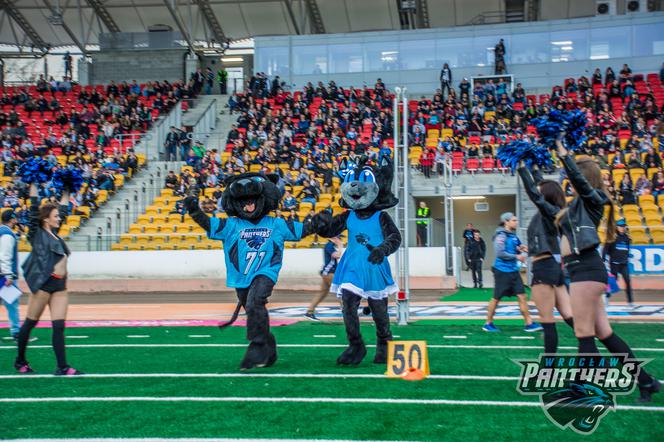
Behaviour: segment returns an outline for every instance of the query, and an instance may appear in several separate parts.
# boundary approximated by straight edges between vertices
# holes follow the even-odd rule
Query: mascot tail
[[[237,320],[240,310],[243,306],[243,302],[239,300],[233,313],[229,321],[219,323],[218,326],[221,330],[231,325]]]

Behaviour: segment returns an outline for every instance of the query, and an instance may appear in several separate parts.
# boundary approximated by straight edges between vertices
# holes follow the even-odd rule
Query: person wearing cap
[[[5,210],[2,214],[1,219],[2,223],[0,226],[0,270],[1,276],[0,283],[3,286],[15,285],[18,278],[18,255],[17,238],[13,230],[18,222],[17,216],[13,210]],[[16,340],[20,329],[19,306],[19,297],[14,302],[8,303],[3,299],[2,301],[7,311],[10,327],[10,334]]]
[[[495,257],[494,265],[492,269],[494,274],[494,294],[488,305],[487,314],[487,321],[482,329],[488,332],[497,332],[501,331],[493,323],[493,319],[497,306],[502,298],[516,296],[518,301],[520,310],[525,320],[525,332],[533,332],[542,330],[541,325],[532,321],[530,316],[524,287],[519,270],[526,260],[527,247],[521,243],[515,232],[518,226],[518,218],[511,212],[505,212],[500,217],[501,223],[493,238],[493,242]]]
[[[631,285],[631,280],[629,270],[629,255],[631,239],[626,229],[627,227],[625,219],[621,219],[616,222],[616,233],[615,240],[605,244],[602,251],[602,258],[606,261],[608,260],[611,274],[616,276],[621,275],[625,283],[625,290],[628,303],[633,306],[633,293]]]
[[[320,320],[315,316],[315,309],[329,293],[334,275],[339,259],[341,258],[343,245],[342,239],[344,235],[338,235],[338,236],[330,238],[324,249],[324,265],[320,273],[322,279],[320,292],[315,296],[308,308],[305,317],[312,320],[316,321]]]

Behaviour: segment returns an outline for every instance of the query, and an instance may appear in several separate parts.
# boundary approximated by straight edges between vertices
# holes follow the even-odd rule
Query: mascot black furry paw
[[[269,319],[266,304],[276,282],[282,265],[284,241],[297,241],[311,233],[309,226],[298,222],[287,222],[281,218],[275,218],[267,215],[278,207],[282,195],[276,186],[277,176],[254,173],[245,173],[227,178],[222,196],[222,206],[229,218],[225,219],[208,216],[201,211],[197,197],[190,194],[185,200],[185,207],[195,221],[206,231],[209,238],[223,241],[225,255],[227,287],[235,288],[238,299],[238,304],[230,321],[219,325],[222,328],[233,323],[237,317],[241,307],[245,308],[247,319],[247,339],[251,341],[239,368],[243,370],[274,365],[277,359],[276,339],[269,329]]]
[[[360,330],[358,308],[362,299],[367,299],[376,328],[377,342],[374,363],[385,363],[387,358],[387,342],[392,339],[388,311],[388,297],[398,292],[398,288],[393,279],[387,257],[396,251],[401,243],[401,236],[391,217],[384,210],[396,205],[398,200],[391,191],[393,174],[392,164],[387,158],[383,158],[380,165],[373,168],[367,166],[364,158],[357,166],[346,169],[341,189],[341,206],[350,210],[333,217],[324,213],[314,216],[314,223],[318,234],[325,237],[333,237],[348,229],[348,246],[337,267],[330,290],[342,299],[343,307],[343,316],[349,345],[337,359],[337,363],[343,365],[358,365],[366,355],[366,349]]]

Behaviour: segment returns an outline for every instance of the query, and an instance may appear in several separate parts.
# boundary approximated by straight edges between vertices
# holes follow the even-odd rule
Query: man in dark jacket
[[[486,245],[478,230],[474,230],[472,239],[468,240],[465,245],[464,252],[465,260],[469,263],[469,267],[471,271],[473,280],[474,288],[483,288],[482,271],[482,266],[486,251]]]
[[[450,86],[452,83],[452,73],[449,67],[448,63],[444,63],[443,67],[440,72],[441,92],[444,100],[445,96],[445,89],[447,89],[448,96],[450,92]]]
[[[619,274],[622,276],[626,286],[626,296],[629,304],[633,305],[633,295],[629,270],[629,254],[631,239],[626,230],[626,223],[624,219],[621,219],[616,222],[616,227],[617,231],[615,241],[608,243],[604,246],[602,254],[604,259],[608,256],[610,268],[610,272],[617,278]]]

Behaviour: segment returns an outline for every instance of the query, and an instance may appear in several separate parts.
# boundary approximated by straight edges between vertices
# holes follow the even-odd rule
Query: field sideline
[[[237,369],[245,348],[244,328],[236,327],[221,331],[213,327],[77,328],[68,331],[68,358],[72,364],[90,375],[58,379],[51,375],[54,364],[48,328],[35,331],[39,339],[27,352],[36,376],[17,376],[10,367],[16,352],[8,341],[0,345],[0,439],[154,438],[309,439],[332,440],[518,440],[529,434],[543,441],[611,439],[616,440],[658,440],[664,420],[664,397],[659,394],[651,405],[634,404],[637,393],[617,398],[618,409],[607,414],[592,437],[578,436],[570,430],[561,431],[548,421],[535,397],[518,395],[515,388],[520,371],[513,359],[535,358],[543,348],[541,334],[525,334],[520,325],[501,325],[503,333],[492,335],[481,332],[478,321],[438,322],[430,321],[392,328],[397,340],[427,339],[432,377],[419,383],[384,378],[385,367],[372,364],[373,345],[362,365],[352,368],[335,366],[334,361],[346,343],[342,323],[304,323],[272,328],[280,347],[280,359],[274,367],[242,373]],[[614,326],[642,358],[651,359],[648,369],[664,379],[664,323],[621,323]],[[571,330],[563,324],[559,326],[562,350],[572,352],[576,346]],[[374,343],[373,326],[363,323],[363,332],[368,345]]]

